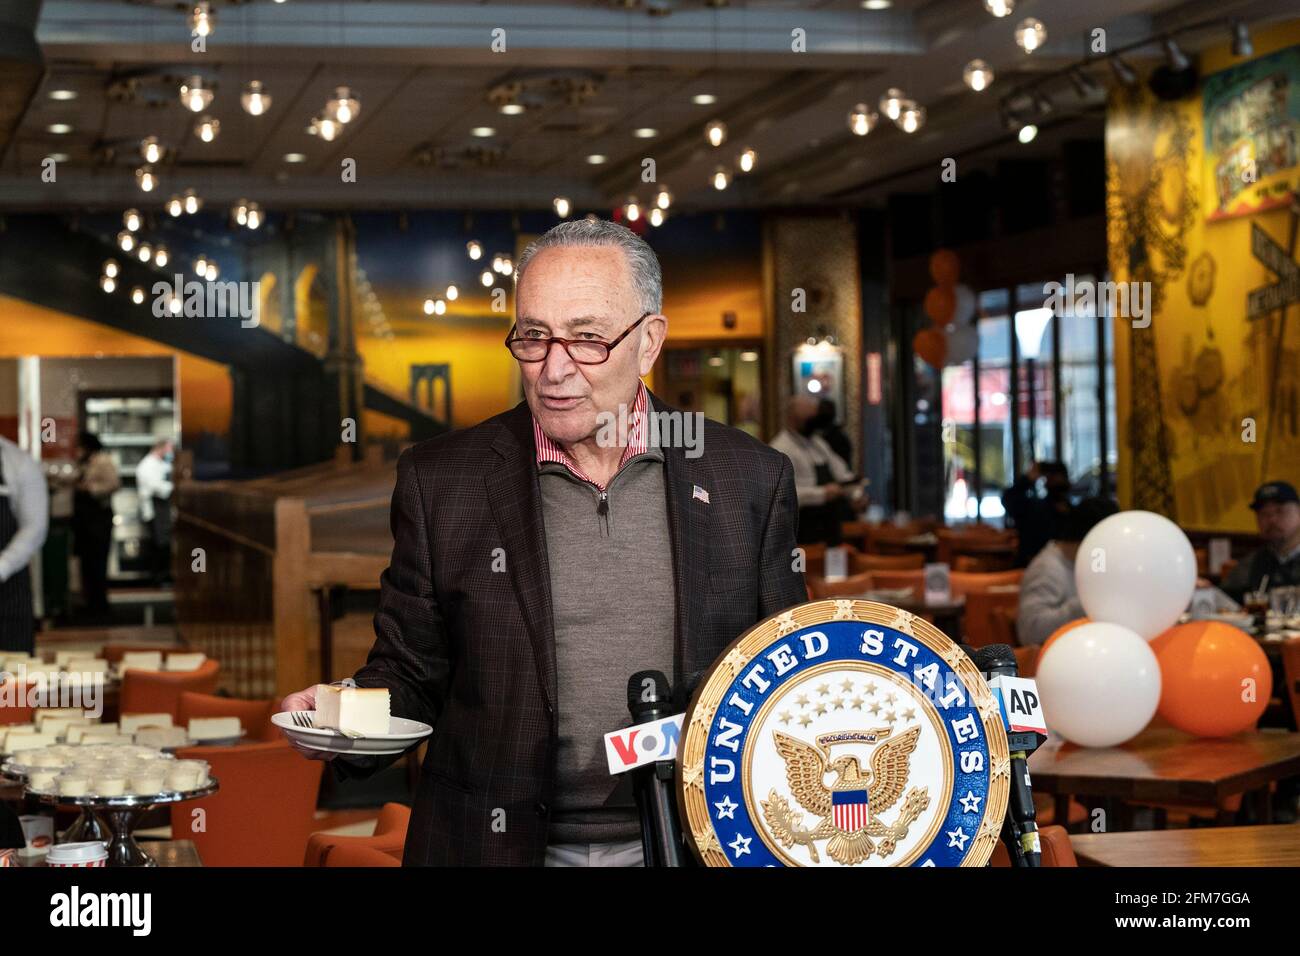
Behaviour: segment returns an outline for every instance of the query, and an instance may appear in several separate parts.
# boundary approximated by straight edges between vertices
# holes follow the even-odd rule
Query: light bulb
[[[985,90],[994,81],[994,72],[984,60],[976,58],[970,61],[965,67],[962,74],[964,82],[972,90],[978,92]]]
[[[184,212],[184,206],[180,197],[173,195],[169,200],[166,207],[169,214],[174,217],[178,217]]]
[[[567,218],[572,210],[571,202],[567,197],[558,196],[553,199],[553,208],[556,215],[560,218]]]
[[[255,230],[259,228],[263,220],[263,215],[262,211],[257,203],[250,203],[248,207],[247,216],[247,225],[249,229]]]
[[[160,161],[164,155],[164,151],[155,136],[150,136],[141,141],[141,154],[146,163],[156,163]]]
[[[206,257],[201,255],[195,260],[194,267],[195,274],[201,277],[206,275],[208,263]]]
[[[471,260],[476,261],[480,259],[483,253],[481,244],[476,241],[472,240],[467,243],[466,247],[468,256]]]
[[[210,4],[204,0],[204,2],[198,2],[192,9],[190,17],[190,26],[192,34],[203,37],[211,36],[215,23],[215,17],[210,8]]]
[[[214,141],[218,134],[220,129],[220,123],[217,119],[207,116],[203,116],[196,123],[194,130],[195,135],[203,142],[208,143]]]
[[[234,217],[238,225],[244,226],[247,225],[248,215],[248,204],[246,200],[240,198],[234,208]]]
[[[138,247],[136,253],[139,260],[145,263],[149,262],[152,256],[152,247],[147,243],[141,243]]]
[[[188,214],[195,214],[202,207],[202,200],[198,197],[193,189],[187,189],[184,195],[184,211]]]
[[[484,270],[480,276],[480,282],[485,287],[491,287],[494,283],[495,279],[492,271],[488,270]]]
[[[199,113],[206,109],[212,101],[214,95],[213,91],[205,86],[201,77],[195,76],[190,78],[180,86],[180,96],[182,104],[192,112]]]
[[[865,103],[858,103],[848,116],[849,129],[856,135],[865,136],[876,126],[879,114],[869,110]]]
[[[661,186],[656,194],[655,201],[655,206],[661,210],[666,210],[671,207],[672,197],[670,190],[665,186]]]
[[[453,284],[448,286],[445,293],[445,298],[450,301],[454,301],[458,298],[459,292],[457,286]]]
[[[719,191],[725,190],[729,185],[731,178],[730,172],[724,167],[718,166],[712,176],[712,183],[715,189]]]
[[[204,276],[209,281],[215,281],[220,273],[217,265],[214,261],[208,261]]]
[[[747,173],[752,171],[756,164],[757,158],[757,154],[755,150],[751,148],[747,148],[742,151],[737,160],[738,168],[743,172]]]
[[[262,82],[253,80],[248,83],[241,97],[241,105],[246,112],[254,116],[261,116],[271,107],[272,97],[264,90]]]
[[[881,98],[879,105],[880,111],[892,121],[897,121],[906,98],[904,92],[897,88],[889,88]]]
[[[136,209],[132,208],[125,211],[123,218],[123,223],[127,230],[134,232],[139,230],[142,223],[140,215]]]
[[[664,210],[656,206],[651,209],[648,215],[648,220],[651,225],[655,227],[662,225],[666,217]]]
[[[135,238],[131,232],[124,230],[118,233],[117,239],[119,248],[126,252],[130,252],[135,247]]]
[[[727,128],[725,124],[717,119],[708,123],[705,128],[705,134],[706,138],[711,145],[715,147],[719,147],[726,141],[727,135]]]
[[[1037,125],[1032,124],[1026,124],[1019,129],[1017,136],[1020,143],[1027,144],[1031,142],[1036,138],[1038,131]]]
[[[987,11],[994,16],[1000,18],[1010,15],[1014,9],[1014,0],[984,0],[984,5]]]
[[[136,180],[139,187],[143,192],[150,192],[158,185],[158,180],[156,175],[150,166],[142,166],[136,170],[135,175]]]
[[[354,97],[348,87],[342,85],[336,89],[334,98],[327,102],[325,116],[341,124],[346,124],[356,117],[360,109],[360,104],[358,99]]]
[[[1015,39],[1018,45],[1027,53],[1031,53],[1043,46],[1047,36],[1046,29],[1042,22],[1032,17],[1020,21],[1015,30]]]
[[[168,297],[168,311],[173,315],[177,315],[181,314],[182,308],[182,302],[180,297],[173,295]]]
[[[423,304],[423,310],[426,315],[433,315],[435,307],[433,299],[426,299]]]
[[[445,314],[447,308],[446,303],[443,299],[440,298],[434,301],[434,312],[439,315]]]
[[[153,257],[155,265],[162,267],[166,266],[169,260],[169,253],[165,246],[159,245],[155,248]]]
[[[635,196],[629,198],[624,207],[624,215],[628,222],[635,222],[640,218],[641,212],[639,204]]]
[[[509,256],[503,258],[501,271],[502,275],[507,276],[511,275],[514,269],[513,262]]]
[[[106,276],[101,276],[100,283],[102,290],[106,293],[112,293],[116,287],[116,282],[113,277],[105,275]]]
[[[909,100],[904,102],[896,124],[906,133],[914,133],[924,125],[926,114],[925,108],[916,104]]]
[[[137,286],[132,289],[131,295],[131,299],[133,303],[138,305],[143,303],[145,298],[145,290],[141,287]]]
[[[115,259],[109,259],[104,262],[102,269],[102,274],[115,279],[119,273],[119,266]]]

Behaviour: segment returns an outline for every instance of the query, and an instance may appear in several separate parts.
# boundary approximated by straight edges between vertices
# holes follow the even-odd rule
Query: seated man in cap
[[[1221,583],[1221,589],[1240,602],[1245,593],[1258,591],[1267,579],[1267,589],[1300,585],[1300,497],[1292,484],[1282,481],[1273,481],[1260,485],[1250,506],[1255,512],[1257,524],[1264,546],[1236,565]]]

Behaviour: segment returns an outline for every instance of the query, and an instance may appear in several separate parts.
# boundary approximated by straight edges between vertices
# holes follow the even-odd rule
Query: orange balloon
[[[930,328],[919,331],[915,336],[913,342],[913,351],[918,355],[928,364],[936,369],[942,368],[946,360],[947,352],[947,339],[945,334],[941,329]]]
[[[950,287],[933,287],[927,293],[923,303],[924,311],[937,326],[943,327],[951,322],[956,309],[956,300],[954,290]]]
[[[1039,653],[1038,660],[1041,661],[1051,644],[1064,634],[1071,630],[1084,624],[1090,623],[1090,619],[1085,616],[1068,622],[1060,627],[1049,636],[1042,646]]]
[[[1174,626],[1151,642],[1161,669],[1162,688],[1158,714],[1176,728],[1200,737],[1228,736],[1255,726],[1267,706],[1272,688],[1272,671],[1265,653],[1255,640],[1236,627],[1217,621],[1201,621]]]
[[[960,261],[956,253],[948,249],[941,249],[933,253],[929,262],[929,271],[934,282],[941,287],[949,288],[957,282],[960,274]]]

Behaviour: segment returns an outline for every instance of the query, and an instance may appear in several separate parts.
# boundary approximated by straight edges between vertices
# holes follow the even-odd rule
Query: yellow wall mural
[[[1271,311],[1247,305],[1252,292],[1280,282],[1255,253],[1274,246],[1272,264],[1296,260],[1297,207],[1268,200],[1295,193],[1298,168],[1286,160],[1300,130],[1291,111],[1300,100],[1300,72],[1286,72],[1285,65],[1300,60],[1288,54],[1270,60],[1266,68],[1221,74],[1248,61],[1232,58],[1226,47],[1201,57],[1202,90],[1184,101],[1163,104],[1146,92],[1113,94],[1107,121],[1109,262],[1115,282],[1151,282],[1150,326],[1117,315],[1115,365],[1120,434],[1119,491],[1123,506],[1164,512],[1189,530],[1254,531],[1255,524],[1248,505],[1255,486],[1269,479],[1300,480],[1300,303]],[[1300,21],[1254,33],[1256,61],[1300,45]],[[1238,190],[1222,176],[1246,176],[1248,188]]]

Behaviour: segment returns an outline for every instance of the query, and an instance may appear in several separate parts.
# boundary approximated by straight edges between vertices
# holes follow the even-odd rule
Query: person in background
[[[1014,527],[1018,533],[1016,567],[1026,567],[1045,545],[1055,537],[1069,508],[1069,476],[1065,465],[1059,462],[1036,462],[1001,496],[1009,527]]]
[[[818,401],[810,395],[795,395],[787,401],[785,426],[770,442],[771,447],[785,454],[792,462],[799,509],[797,543],[819,543],[838,544],[841,536],[841,522],[853,519],[852,500],[861,497],[862,492],[848,464],[834,452],[823,438],[818,435]]]
[[[0,436],[0,649],[30,653],[34,652],[34,618],[29,565],[44,544],[48,530],[49,496],[45,480],[39,464],[14,443]]]
[[[141,518],[148,528],[148,544],[150,556],[150,572],[154,584],[161,584],[170,579],[171,549],[171,510],[170,497],[174,488],[170,479],[172,462],[174,455],[174,443],[170,438],[156,443],[138,464],[135,475]]]
[[[106,618],[109,612],[107,596],[107,571],[113,527],[112,495],[121,485],[113,459],[96,435],[83,430],[78,437],[78,473],[74,490],[72,524],[75,552],[79,560],[82,595],[87,616],[91,618]]]
[[[1220,584],[1221,589],[1235,600],[1241,601],[1245,593],[1259,590],[1267,576],[1267,588],[1300,586],[1300,496],[1293,485],[1284,481],[1273,481],[1261,485],[1257,490],[1250,506],[1255,512],[1258,530],[1264,545],[1234,567]]]
[[[816,422],[816,432],[845,464],[853,462],[852,443],[848,436],[836,421],[837,411],[835,403],[830,399],[822,399],[819,404]]]
[[[1042,645],[1059,627],[1086,614],[1078,598],[1074,569],[1079,545],[1088,532],[1101,521],[1118,511],[1116,504],[1107,498],[1088,498],[1068,510],[1063,519],[1056,537],[1045,545],[1029,564],[1021,581],[1017,628],[1017,638],[1022,646]]]

